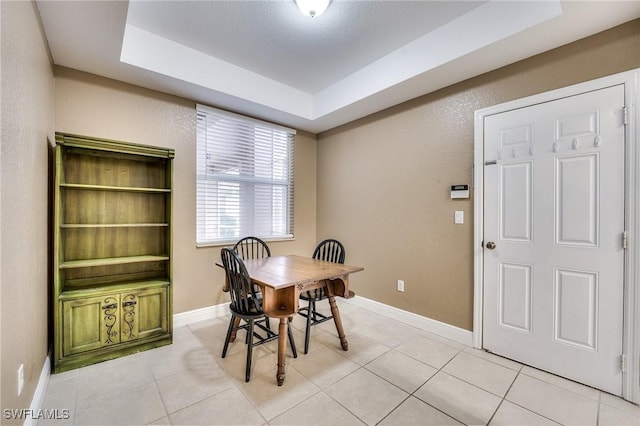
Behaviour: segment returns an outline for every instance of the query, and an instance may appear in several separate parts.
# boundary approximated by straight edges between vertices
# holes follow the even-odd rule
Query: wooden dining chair
[[[271,256],[271,251],[267,244],[260,238],[252,236],[246,236],[237,241],[233,247],[233,250],[239,255],[242,260],[262,258]],[[262,298],[260,287],[254,284],[254,288],[258,294],[258,297]],[[235,332],[232,336],[231,341],[235,341]],[[265,323],[270,327],[269,317]],[[237,319],[236,327],[239,323],[239,319]]]
[[[243,260],[248,259],[254,259],[259,258],[270,257],[271,253],[269,247],[264,241],[259,238],[251,236],[247,236],[239,240],[233,247],[233,249]]]
[[[252,358],[252,351],[253,347],[269,342],[278,338],[278,334],[272,331],[265,322],[267,317],[262,308],[262,300],[258,297],[243,261],[235,251],[224,247],[221,251],[221,257],[229,287],[231,317],[221,357],[225,358],[232,335],[239,329],[247,330],[246,338],[247,352],[245,374],[245,382],[250,381]],[[297,352],[291,329],[288,325],[288,336],[294,358],[297,358]],[[236,324],[236,319],[244,320],[244,325]]]
[[[310,341],[310,327],[332,319],[333,315],[325,315],[316,311],[316,302],[327,298],[327,294],[325,288],[321,288],[301,293],[300,299],[308,302],[307,306],[299,309],[298,313],[306,319],[305,341],[304,352],[307,355]],[[344,264],[345,258],[345,250],[343,244],[335,239],[326,239],[318,244],[313,253],[312,258],[337,263]]]

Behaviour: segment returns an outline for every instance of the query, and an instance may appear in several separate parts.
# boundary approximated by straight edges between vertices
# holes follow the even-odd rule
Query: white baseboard
[[[364,308],[387,317],[454,341],[465,345],[472,346],[472,332],[464,329],[406,311],[359,296],[349,299],[340,299],[340,301]],[[195,322],[222,317],[226,316],[229,312],[227,303],[175,314],[173,318],[174,327],[184,326]]]
[[[226,316],[229,312],[228,303],[221,304],[175,314],[173,317],[173,327],[179,327],[184,326],[196,322]]]
[[[356,295],[354,298],[343,300],[343,302],[367,309],[379,314],[406,324],[468,346],[472,346],[473,338],[473,332],[435,320],[403,310]]]
[[[51,372],[51,350],[50,350],[44,362],[36,389],[30,405],[30,413],[38,413],[42,407],[48,385]],[[24,426],[36,426],[38,420],[32,416],[27,416],[24,422]]]

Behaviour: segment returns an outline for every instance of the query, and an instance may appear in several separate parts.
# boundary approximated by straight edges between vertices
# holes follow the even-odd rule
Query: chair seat
[[[298,310],[298,314],[306,318],[310,321],[311,325],[316,325],[329,320],[333,319],[333,315],[326,315],[315,310],[315,306],[310,309],[307,305],[307,307],[303,307]]]
[[[235,316],[239,318],[247,320],[250,319],[258,319],[264,317],[265,317],[265,315],[263,311],[257,311],[254,309],[250,310],[253,312],[241,312],[236,309],[232,306],[230,306],[230,310],[233,314]]]
[[[322,300],[327,298],[328,296],[325,289],[323,288],[319,288],[317,289],[311,290],[300,294],[300,299],[307,301],[312,300]]]

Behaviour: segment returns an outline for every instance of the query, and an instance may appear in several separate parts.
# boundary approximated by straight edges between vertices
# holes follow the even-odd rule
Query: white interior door
[[[621,356],[623,339],[624,209],[624,127],[622,113],[624,105],[624,85],[603,89],[484,117],[484,274],[483,347],[488,350],[553,373],[620,395],[622,390]]]

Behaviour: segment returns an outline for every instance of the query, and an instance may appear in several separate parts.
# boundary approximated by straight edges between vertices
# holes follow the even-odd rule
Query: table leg
[[[277,381],[277,385],[281,387],[284,382],[285,376],[285,361],[286,343],[288,336],[287,331],[288,323],[288,319],[285,317],[281,317],[279,325],[278,350],[278,359],[276,379]]]
[[[335,300],[335,296],[331,293],[334,293],[330,291],[328,297],[329,302],[336,329],[338,333],[343,351],[348,351],[348,343],[344,332],[342,323],[339,311]]]

